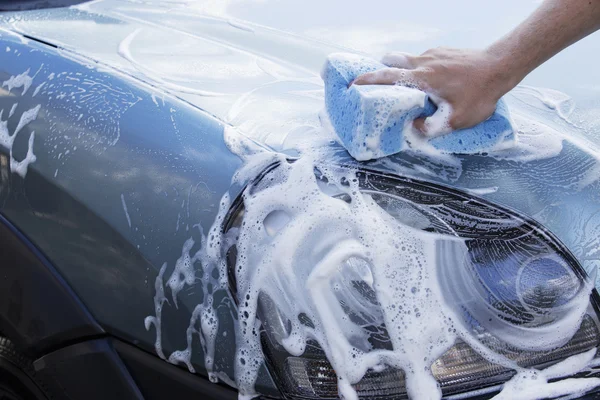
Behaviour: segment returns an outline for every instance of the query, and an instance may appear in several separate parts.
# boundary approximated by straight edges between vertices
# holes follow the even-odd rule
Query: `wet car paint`
[[[53,262],[102,325],[119,336],[146,349],[153,349],[155,332],[144,328],[144,317],[153,314],[154,279],[164,262],[171,271],[186,240],[209,230],[221,199],[241,161],[227,149],[223,140],[223,124],[231,124],[250,137],[277,150],[292,152],[302,135],[319,124],[318,113],[322,107],[322,87],[318,71],[326,55],[341,48],[243,21],[241,17],[261,23],[260,5],[249,3],[228,17],[186,12],[178,3],[134,3],[104,1],[74,8],[5,15],[1,26],[59,47],[55,48],[0,30],[0,83],[29,70],[34,82],[25,95],[3,89],[0,108],[7,111],[18,102],[14,115],[7,120],[12,132],[24,111],[42,105],[38,117],[17,134],[14,151],[18,159],[25,155],[27,133],[36,132],[34,150],[37,157],[24,180],[10,171],[7,161],[2,164],[1,212],[19,227]],[[600,186],[597,161],[580,147],[566,142],[559,156],[525,163],[480,156],[460,157],[449,161],[404,154],[367,164],[371,169],[424,179],[483,195],[486,199],[506,205],[538,220],[560,237],[588,271],[600,261]],[[166,353],[186,347],[184,334],[192,311],[202,295],[195,286],[182,291],[178,309],[171,303],[163,311],[163,342]],[[585,139],[598,146],[597,104],[589,100],[594,92],[573,84],[573,96],[584,106],[574,114],[586,125]],[[556,120],[556,111],[542,108],[539,98],[527,94],[512,100],[518,107],[543,109],[548,120]],[[226,350],[234,345],[231,322],[223,324],[217,345]],[[202,373],[204,363],[199,349],[192,358],[195,369]],[[217,360],[218,369],[232,374],[231,360]],[[232,318],[225,298],[220,312],[225,321]],[[266,374],[259,386],[268,393],[273,386]],[[340,148],[336,161],[355,164]],[[307,33],[305,28],[295,26],[297,33]],[[590,182],[576,187],[584,178]]]

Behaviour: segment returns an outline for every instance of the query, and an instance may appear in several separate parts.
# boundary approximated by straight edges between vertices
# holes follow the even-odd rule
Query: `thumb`
[[[435,138],[452,132],[452,128],[450,124],[450,118],[452,111],[451,105],[443,101],[438,103],[438,107],[435,113],[429,117],[415,119],[413,122],[413,126],[428,138]]]

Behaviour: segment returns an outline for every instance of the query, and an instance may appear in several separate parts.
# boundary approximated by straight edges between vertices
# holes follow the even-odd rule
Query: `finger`
[[[351,84],[362,85],[394,85],[404,74],[403,70],[395,68],[384,68],[379,70],[371,72],[366,73],[356,78]]]
[[[367,73],[366,73],[356,78],[350,85],[354,84],[361,85],[399,85],[423,90],[425,84],[413,74],[413,71],[395,68],[385,68],[383,69]]]
[[[416,66],[415,61],[415,57],[409,53],[399,52],[394,52],[390,53],[385,54],[380,62],[387,66],[404,69],[414,69]]]
[[[425,132],[424,122],[425,124],[425,117],[421,117],[423,118],[418,118],[413,121],[413,124],[414,128],[415,128],[424,135],[425,135],[424,130]]]
[[[450,123],[450,121],[452,110],[451,106],[447,102],[441,101],[438,104],[438,108],[434,114],[429,117],[416,119],[413,123],[413,126],[421,132],[425,136],[429,138],[435,138],[449,133],[453,130]]]

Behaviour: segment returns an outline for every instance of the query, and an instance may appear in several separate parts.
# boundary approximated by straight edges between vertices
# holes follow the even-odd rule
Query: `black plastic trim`
[[[30,40],[32,40],[40,43],[53,48],[58,48],[58,46],[54,44],[44,40],[31,36],[27,34],[21,33],[22,36]]]
[[[20,351],[34,358],[73,342],[105,334],[104,330],[99,326],[83,304],[50,262],[4,215],[0,214],[0,332],[14,343]]]
[[[110,339],[104,338],[75,344],[61,349],[40,358],[33,363],[37,377],[43,381],[52,399],[93,400],[117,399],[121,400],[140,400],[144,399],[134,380],[113,347]]]
[[[141,350],[136,347],[114,339],[113,343],[115,348],[137,383],[146,400],[178,399],[183,400],[187,399],[194,400],[200,398],[204,400],[235,400],[239,397],[237,390],[220,384],[212,383],[204,377],[192,374],[186,370],[170,364],[154,355]]]

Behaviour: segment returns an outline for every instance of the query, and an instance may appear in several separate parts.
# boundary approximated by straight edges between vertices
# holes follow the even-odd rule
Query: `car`
[[[377,160],[358,162],[350,157],[327,126],[320,70],[329,53],[376,54],[398,49],[417,52],[440,42],[461,46],[479,46],[536,5],[515,1],[493,4],[468,1],[428,4],[379,0],[369,3],[237,0],[219,1],[98,0],[70,6],[0,13],[0,397],[8,399],[231,399],[235,398],[314,399],[492,398],[577,396],[597,399],[600,373],[594,353],[600,344],[600,311],[595,268],[600,264],[600,133],[596,87],[589,84],[600,72],[572,59],[596,56],[599,37],[589,37],[547,63],[505,97],[517,128],[517,147],[474,155],[431,154],[425,151],[406,151]]]

